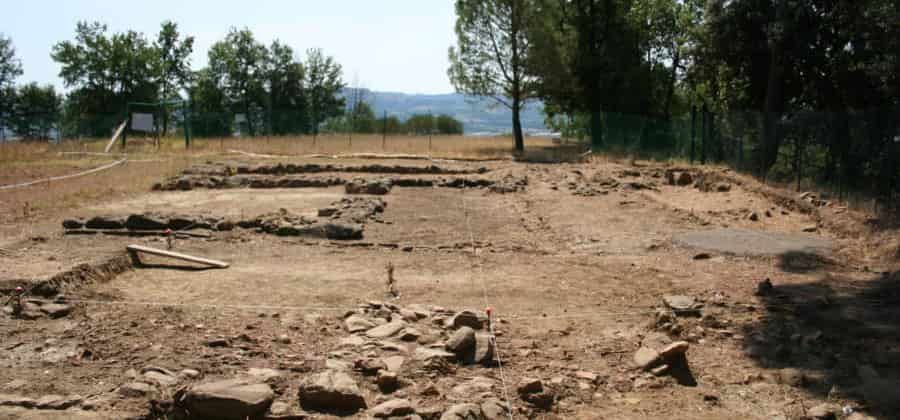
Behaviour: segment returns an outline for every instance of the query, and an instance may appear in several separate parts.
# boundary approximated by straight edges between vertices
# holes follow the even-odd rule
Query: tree
[[[406,127],[408,132],[419,135],[422,134],[433,134],[435,127],[435,121],[433,116],[429,114],[413,114],[406,120]]]
[[[159,77],[158,84],[160,88],[160,100],[167,101],[181,97],[178,93],[181,89],[186,89],[192,76],[189,57],[193,50],[194,38],[189,36],[181,39],[176,22],[167,21],[162,23],[155,46],[159,55]],[[168,132],[169,111],[163,113],[162,127],[164,134]]]
[[[106,36],[107,26],[99,23],[78,22],[74,41],[63,41],[54,45],[51,56],[61,67],[60,75],[66,87],[71,88],[66,116],[78,120],[67,126],[75,126],[78,132],[94,136],[106,136],[118,122],[128,102],[156,102],[159,92],[157,67],[158,57],[156,49],[139,33],[132,31]]]
[[[12,110],[15,97],[14,83],[16,78],[22,74],[21,62],[16,58],[15,49],[10,38],[5,37],[0,32],[0,139],[5,139],[5,131],[6,123]]]
[[[211,136],[222,137],[231,135],[232,118],[228,100],[220,86],[219,81],[208,67],[195,73],[192,77],[193,81],[189,89],[189,96],[192,101],[192,129],[196,136]]]
[[[526,70],[530,45],[527,28],[531,23],[535,9],[532,0],[456,0],[456,23],[457,47],[451,47],[448,54],[451,65],[447,72],[456,91],[469,95],[488,96],[511,110],[515,149],[520,152],[524,150],[524,140],[520,118],[521,109],[535,94],[534,80]]]
[[[306,70],[306,76],[307,106],[309,111],[311,131],[317,135],[319,131],[319,125],[331,118],[342,115],[344,106],[344,99],[338,96],[344,86],[341,77],[342,71],[340,65],[336,63],[332,57],[325,56],[320,49],[311,49],[307,51]]]
[[[539,91],[542,99],[566,113],[584,112],[590,116],[590,133],[594,147],[603,144],[603,112],[639,112],[646,108],[649,95],[639,35],[633,24],[630,0],[543,0],[539,5],[540,22],[532,26],[534,44],[529,69],[540,78]]]
[[[441,114],[435,118],[435,128],[438,134],[451,135],[459,135],[463,134],[463,123],[453,118],[451,115]]]
[[[269,102],[271,133],[279,135],[305,132],[308,126],[306,90],[304,86],[305,72],[303,64],[294,60],[294,53],[292,49],[276,40],[270,46],[266,64],[268,83]]]
[[[249,29],[238,30],[233,27],[224,40],[214,43],[208,53],[209,68],[212,76],[223,91],[228,103],[235,106],[234,110],[244,114],[249,134],[255,136],[258,125],[262,123],[262,111],[265,105],[265,88],[266,76],[265,65],[267,53],[266,47],[257,42]]]
[[[53,129],[57,127],[59,119],[62,101],[52,85],[40,86],[36,83],[30,83],[17,89],[14,109],[11,120],[13,131],[22,138],[28,140],[50,140]]]

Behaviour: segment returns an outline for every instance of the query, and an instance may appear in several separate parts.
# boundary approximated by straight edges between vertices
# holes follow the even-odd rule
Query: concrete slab
[[[821,253],[830,250],[831,242],[824,238],[818,236],[806,234],[792,234],[726,228],[691,232],[675,235],[673,239],[676,243],[690,247],[738,255],[778,255],[792,252],[815,253]]]

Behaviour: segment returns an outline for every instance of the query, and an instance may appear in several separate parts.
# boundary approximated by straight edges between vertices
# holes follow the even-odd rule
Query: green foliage
[[[118,118],[122,117],[126,103],[132,101],[151,102],[156,100],[159,91],[158,76],[158,51],[140,34],[133,31],[108,35],[106,24],[78,22],[75,41],[62,41],[53,47],[52,58],[62,65],[60,74],[66,87],[72,89],[69,95],[69,111],[65,114],[70,118],[78,118],[78,124],[73,124],[79,133],[94,136],[108,135]]]
[[[6,120],[11,111],[15,98],[15,91],[13,88],[15,79],[22,74],[22,69],[20,61],[15,57],[15,49],[11,40],[0,33],[0,130],[3,126],[2,122]]]
[[[194,38],[189,36],[181,39],[176,23],[167,21],[162,24],[154,46],[158,53],[158,84],[160,88],[159,100],[165,101],[181,99],[179,91],[188,87],[192,74],[190,68],[190,55],[193,50]],[[171,118],[169,109],[164,104],[162,131],[168,133],[168,122]]]
[[[305,70],[302,63],[295,61],[293,50],[288,46],[276,41],[270,46],[266,64],[268,82],[267,87],[269,97],[268,106],[270,115],[271,133],[279,135],[305,133],[309,124],[308,120],[306,90],[304,86]]]
[[[229,104],[224,92],[220,87],[217,80],[208,67],[195,73],[192,78],[193,82],[189,89],[189,96],[192,100],[192,113],[191,117],[192,129],[195,136],[204,137],[217,137],[230,136],[232,132],[233,117],[230,111]]]
[[[307,106],[309,113],[310,130],[314,133],[318,133],[319,125],[330,118],[337,117],[343,113],[344,100],[337,95],[344,86],[342,79],[342,70],[340,65],[336,63],[332,57],[326,55],[319,49],[311,49],[307,51],[305,87],[307,92]]]
[[[59,118],[63,99],[56,92],[52,85],[40,86],[36,83],[31,83],[20,87],[16,90],[15,105],[10,120],[10,125],[17,135],[26,140],[49,140],[53,129],[56,128]]]
[[[448,115],[442,114],[435,117],[435,129],[438,134],[451,135],[459,135],[463,134],[463,123]]]
[[[247,29],[239,30],[232,28],[224,39],[213,44],[208,53],[208,59],[210,74],[219,88],[223,90],[226,102],[234,112],[244,114],[247,133],[252,136],[256,134],[264,121],[262,112],[265,108],[266,103],[265,82],[265,62],[267,58],[267,50],[263,45],[256,41],[251,31]]]
[[[529,60],[530,40],[527,34],[528,28],[536,18],[535,2],[531,0],[457,0],[455,6],[457,18],[455,29],[457,37],[457,47],[450,47],[448,54],[451,65],[447,72],[456,91],[469,95],[488,96],[512,111],[512,124],[516,151],[525,149],[520,118],[521,108],[527,100],[535,96],[535,80],[526,69]]]

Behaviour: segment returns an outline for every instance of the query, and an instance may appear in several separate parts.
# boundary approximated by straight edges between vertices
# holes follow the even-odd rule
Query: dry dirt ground
[[[203,188],[150,192],[67,210],[35,228],[33,237],[0,242],[0,286],[7,301],[17,285],[33,292],[22,298],[27,316],[13,314],[14,298],[0,317],[0,418],[331,418],[335,417],[616,419],[665,418],[897,418],[900,401],[900,296],[897,231],[878,230],[861,214],[813,196],[799,197],[718,168],[673,168],[658,164],[631,165],[602,160],[582,163],[534,164],[506,161],[349,160],[293,159],[282,163],[334,165],[316,173],[238,175],[241,167],[278,164],[276,160],[212,161],[192,177],[337,178],[335,185],[317,188]],[[395,180],[383,211],[363,221],[363,239],[335,240],[314,236],[281,236],[244,228],[204,230],[210,237],[176,238],[174,251],[230,262],[228,269],[208,269],[174,260],[146,256],[135,267],[124,257],[126,244],[167,248],[163,236],[63,234],[62,219],[146,213],[202,216],[235,222],[279,211],[315,220],[321,209],[346,197],[344,182],[355,178]],[[475,351],[493,350],[483,364],[467,364],[456,350],[463,310],[472,310],[478,327]],[[498,187],[398,186],[398,179],[479,179]],[[347,172],[373,163],[409,172],[431,165],[463,173]],[[204,393],[205,384],[237,378],[246,389]],[[682,185],[669,185],[668,173],[691,175]],[[392,266],[397,296],[388,294],[387,267]],[[316,404],[314,382],[332,392]],[[663,300],[684,295],[688,309]],[[383,336],[370,330],[377,326],[396,330]],[[325,372],[350,380],[341,387]],[[351,318],[365,326],[351,334]],[[748,252],[722,252],[735,244]]]

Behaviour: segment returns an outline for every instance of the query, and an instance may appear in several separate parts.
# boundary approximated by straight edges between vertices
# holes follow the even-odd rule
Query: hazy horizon
[[[63,81],[58,77],[60,66],[50,58],[51,47],[58,42],[73,39],[77,21],[97,21],[107,24],[110,32],[123,32],[130,29],[143,33],[148,40],[153,41],[162,22],[168,19],[178,23],[180,32],[196,38],[190,66],[195,70],[206,66],[208,47],[225,36],[231,27],[249,28],[261,43],[268,45],[276,39],[291,46],[301,59],[308,48],[319,48],[342,64],[345,83],[376,91],[412,94],[447,94],[455,92],[445,72],[448,66],[447,50],[455,41],[453,29],[455,19],[452,0],[400,0],[382,3],[357,0],[322,2],[293,2],[281,0],[262,0],[247,8],[247,2],[225,1],[202,1],[182,2],[162,0],[151,3],[103,0],[58,2],[46,0],[33,0],[5,5],[9,11],[0,32],[12,40],[24,71],[17,83],[51,84],[63,91]]]

